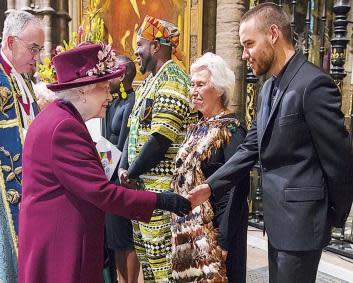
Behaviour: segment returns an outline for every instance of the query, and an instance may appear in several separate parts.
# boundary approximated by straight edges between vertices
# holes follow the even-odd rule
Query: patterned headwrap
[[[138,36],[139,36],[148,40],[157,40],[164,45],[171,46],[173,50],[173,53],[180,61],[179,54],[176,49],[179,44],[179,39],[180,33],[177,27],[173,24],[164,20],[158,19],[151,16],[146,15],[142,24],[138,32]]]

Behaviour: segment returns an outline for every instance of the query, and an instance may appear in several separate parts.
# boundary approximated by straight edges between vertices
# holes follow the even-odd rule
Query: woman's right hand
[[[128,171],[126,169],[120,168],[118,170],[118,175],[121,185],[124,182],[128,181]]]

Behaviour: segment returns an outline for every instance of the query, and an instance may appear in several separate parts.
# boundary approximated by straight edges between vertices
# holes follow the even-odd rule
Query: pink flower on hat
[[[110,73],[115,70],[118,66],[118,59],[115,52],[112,49],[111,45],[107,45],[101,44],[102,50],[99,51],[97,55],[98,59],[98,62],[95,67],[87,71],[87,75],[90,76],[96,75],[97,76],[103,75],[107,73]]]
[[[120,77],[121,79],[124,77],[125,67],[123,64],[119,65],[117,56],[110,45],[86,43],[75,47],[67,51],[60,53],[52,59],[57,76],[57,82],[46,85],[48,88],[54,91],[60,91],[66,89],[77,87],[100,82]]]

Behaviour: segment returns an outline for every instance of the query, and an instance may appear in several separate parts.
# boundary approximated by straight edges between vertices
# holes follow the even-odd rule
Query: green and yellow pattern
[[[167,151],[163,160],[154,168],[140,176],[144,190],[159,192],[169,190],[174,168],[175,155],[184,139],[188,125],[197,121],[197,113],[190,108],[189,79],[182,69],[172,61],[167,61],[155,76],[149,75],[136,92],[136,102],[129,120],[130,129],[128,149],[128,158],[130,166],[139,155],[143,146],[148,140],[151,134],[156,133],[163,135],[173,142]],[[152,220],[148,223],[134,222],[134,237],[136,249],[143,268],[145,282],[172,282],[170,259],[171,248],[170,213],[157,210],[153,212]]]

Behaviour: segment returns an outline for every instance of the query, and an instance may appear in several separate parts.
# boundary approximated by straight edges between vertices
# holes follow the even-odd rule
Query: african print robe
[[[155,192],[170,190],[170,185],[173,173],[175,156],[184,138],[188,124],[196,121],[196,112],[190,109],[189,79],[183,70],[171,60],[163,65],[155,76],[149,75],[136,92],[136,102],[129,119],[130,131],[128,141],[128,161],[130,166],[140,153],[143,146],[148,140],[151,134],[159,133],[173,142],[167,151],[163,160],[154,168],[140,176],[142,183],[142,189]],[[150,223],[133,222],[135,247],[143,269],[145,282],[170,282],[171,278],[170,254],[171,250],[170,212],[155,210]]]

